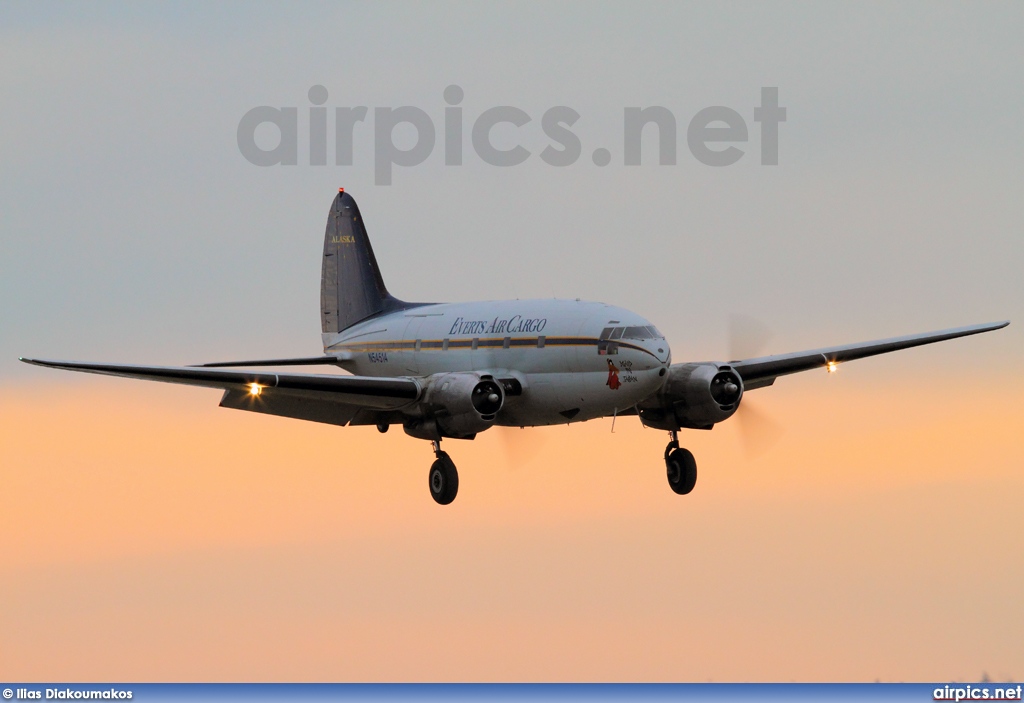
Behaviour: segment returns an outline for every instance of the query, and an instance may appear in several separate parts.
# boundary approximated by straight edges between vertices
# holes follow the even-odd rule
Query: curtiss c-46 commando
[[[443,438],[470,439],[496,425],[522,427],[562,424],[612,416],[635,415],[646,426],[669,432],[664,458],[669,487],[679,495],[692,491],[698,474],[693,454],[678,444],[680,430],[706,430],[734,415],[747,392],[772,385],[777,377],[821,367],[833,370],[839,363],[1006,327],[1007,321],[800,352],[721,362],[674,362],[666,339],[651,322],[630,311],[602,303],[573,300],[516,300],[458,303],[408,303],[393,297],[385,286],[356,201],[342,189],[334,199],[327,220],[322,268],[321,305],[323,355],[317,357],[210,363],[199,366],[170,367],[23,359],[27,363],[77,371],[224,389],[220,406],[338,425],[375,425],[383,433],[396,424],[411,436],[431,442],[435,458],[428,473],[429,492],[439,504],[452,503],[458,490],[458,473],[449,455],[439,447]],[[352,375],[267,372],[257,367],[332,364]]]

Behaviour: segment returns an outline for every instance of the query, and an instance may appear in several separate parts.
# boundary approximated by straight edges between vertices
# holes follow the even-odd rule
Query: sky
[[[1021,3],[526,3],[67,4],[9,2],[0,6],[0,532],[0,678],[12,680],[346,680],[933,681],[1024,678],[1024,434],[1020,265],[1024,258]],[[319,278],[324,220],[338,186],[357,198],[389,291],[407,301],[579,297],[635,309],[666,333],[676,362],[728,357],[730,318],[749,315],[773,332],[762,353],[778,353],[1006,319],[1009,329],[787,378],[744,399],[777,430],[774,441],[745,445],[736,421],[682,437],[701,467],[695,493],[679,498],[664,484],[664,435],[628,419],[528,430],[497,430],[446,447],[461,470],[459,499],[442,509],[428,497],[429,446],[395,431],[333,427],[219,409],[215,391],[65,373],[18,364],[18,356],[161,364],[319,354]],[[436,126],[436,145],[420,165],[393,167],[390,186],[381,184],[376,109],[418,106]],[[260,105],[297,110],[296,165],[256,166],[238,147],[241,117]],[[702,109],[718,106],[736,111],[749,131],[736,164],[708,167],[687,147],[688,124]],[[653,131],[645,131],[641,165],[624,165],[624,109],[664,106],[677,121],[676,163],[660,165]],[[528,149],[526,162],[505,168],[486,163],[472,147],[473,124],[499,105],[522,109],[531,121],[493,127],[494,147]],[[557,105],[575,109],[581,156],[568,167],[545,163],[543,114]],[[763,87],[775,87],[787,119],[779,125],[778,165],[762,165],[758,108]],[[463,164],[445,165],[445,89],[463,89]],[[310,164],[310,88],[327,89],[327,166]],[[362,106],[369,116],[354,128],[352,165],[334,163],[334,109]],[[402,124],[390,134],[396,149],[413,149],[418,132]],[[262,124],[253,137],[265,151],[276,145],[274,127]],[[607,167],[591,158],[599,147],[611,153]]]

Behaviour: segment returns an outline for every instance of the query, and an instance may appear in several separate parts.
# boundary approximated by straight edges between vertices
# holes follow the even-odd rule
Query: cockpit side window
[[[602,330],[598,343],[597,350],[599,355],[613,355],[618,354],[618,344],[608,340],[619,337],[615,334],[621,335],[622,328],[607,327]]]

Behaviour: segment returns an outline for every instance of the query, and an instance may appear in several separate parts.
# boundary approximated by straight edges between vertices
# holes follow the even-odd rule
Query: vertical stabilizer
[[[373,315],[406,307],[409,305],[392,297],[385,287],[356,202],[348,193],[340,190],[331,207],[326,228],[322,270],[321,301],[322,332],[326,334],[339,332]]]

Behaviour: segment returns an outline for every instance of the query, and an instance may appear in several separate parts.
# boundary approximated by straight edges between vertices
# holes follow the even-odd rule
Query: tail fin
[[[384,284],[357,205],[351,195],[340,190],[331,207],[327,222],[322,267],[321,306],[322,332],[326,334],[339,332],[371,316],[411,306],[390,295]]]

